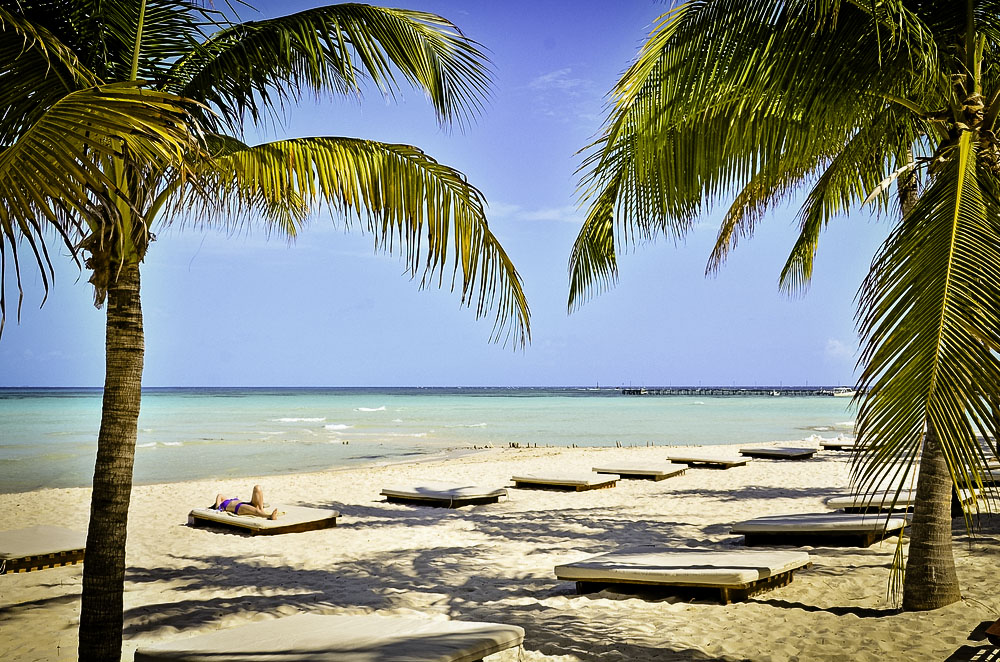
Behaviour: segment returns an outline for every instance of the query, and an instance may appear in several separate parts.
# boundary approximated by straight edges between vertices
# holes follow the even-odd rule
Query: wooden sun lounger
[[[967,645],[963,645],[951,654],[944,662],[1000,662],[1000,647],[992,646],[982,646],[978,647]]]
[[[1000,485],[1000,466],[996,466],[992,464],[988,464],[984,472],[981,467],[977,469],[981,472],[982,482],[984,486],[996,486]],[[964,480],[961,484],[965,484]]]
[[[730,533],[743,535],[747,546],[791,545],[796,546],[847,546],[868,547],[877,541],[900,533],[910,520],[904,515],[829,513],[808,513],[763,517],[739,523],[733,526]]]
[[[61,527],[48,525],[41,525],[23,529],[0,531],[0,574],[26,572],[75,564],[84,561],[86,538],[85,533]]]
[[[983,484],[987,486],[992,485],[1000,485],[1000,467],[992,468],[992,467],[987,469],[986,473],[983,476]]]
[[[501,651],[522,645],[525,630],[516,626],[481,622],[432,620],[420,618],[372,615],[340,615],[301,614],[293,616],[258,622],[137,649],[134,662],[472,662]]]
[[[767,459],[786,460],[799,460],[812,458],[818,449],[810,448],[768,447],[762,447],[760,448],[746,448],[740,449],[740,454],[747,457]]]
[[[294,506],[273,505],[269,508],[279,508],[279,517],[275,520],[252,516],[238,515],[209,508],[194,509],[189,513],[188,522],[189,526],[197,527],[201,526],[230,528],[239,530],[250,535],[271,535],[302,532],[334,527],[340,513],[334,510]]]
[[[719,601],[723,604],[747,599],[749,596],[790,583],[794,570],[810,565],[810,556],[804,552],[692,549],[683,549],[646,546],[617,551],[589,558],[578,562],[557,566],[554,571],[558,579],[565,581],[575,581],[579,593],[593,592],[614,585],[629,585],[668,588],[677,592],[691,592],[695,589],[710,589],[718,591]]]
[[[856,440],[841,440],[825,440],[818,442],[822,450],[839,451],[847,451],[845,452],[853,451],[856,447]]]
[[[727,469],[735,467],[744,466],[750,461],[746,458],[740,457],[713,457],[708,455],[694,454],[677,454],[666,457],[672,463],[681,463],[693,467],[719,469]]]
[[[508,496],[507,490],[503,488],[492,489],[473,485],[466,485],[438,482],[431,482],[410,486],[395,486],[383,489],[380,494],[386,497],[388,502],[404,503],[408,504],[456,508],[469,505],[478,505],[498,502],[500,498]]]
[[[1000,618],[985,630],[985,634],[990,642],[996,645],[1000,645]]]
[[[592,469],[595,473],[604,474],[617,474],[622,478],[647,479],[655,481],[659,481],[676,476],[682,475],[686,472],[686,468],[678,468],[673,465],[666,465],[661,467],[641,465],[642,464],[630,465],[625,465],[617,464],[609,467],[601,468],[596,467]]]
[[[897,496],[895,490],[879,490],[870,493],[835,497],[827,500],[826,505],[830,509],[842,510],[846,513],[874,513],[892,510],[899,511],[910,511],[916,502],[916,490],[901,490]],[[953,517],[962,516],[962,506],[972,503],[975,498],[974,493],[969,490],[961,490],[961,504],[958,496],[953,491],[951,512]],[[896,505],[892,506],[894,500]]]
[[[611,488],[615,487],[621,476],[615,475],[590,473],[588,474],[557,474],[545,475],[527,474],[519,476],[511,476],[516,488],[548,489],[570,491],[582,491]]]
[[[830,498],[824,504],[829,508],[835,510],[842,510],[846,513],[872,513],[890,510],[890,506],[895,498],[895,505],[891,510],[908,510],[912,508],[916,498],[916,490],[902,490],[896,498],[895,490],[879,490],[865,494],[854,494]]]

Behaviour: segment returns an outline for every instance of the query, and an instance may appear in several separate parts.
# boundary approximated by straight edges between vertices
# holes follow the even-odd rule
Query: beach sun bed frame
[[[481,505],[499,502],[501,497],[507,498],[509,492],[504,488],[493,489],[472,485],[465,485],[445,483],[427,483],[422,485],[406,486],[395,486],[383,489],[381,493],[389,502],[428,506],[455,508],[471,505]]]
[[[543,489],[580,492],[589,490],[614,488],[621,476],[615,474],[600,474],[593,473],[589,474],[541,475],[528,474],[520,476],[512,476],[515,488]]]
[[[782,460],[802,460],[812,458],[819,449],[807,448],[773,447],[763,447],[761,448],[746,448],[740,449],[740,455],[752,458]]]
[[[746,465],[750,459],[735,457],[720,458],[693,454],[689,455],[673,455],[666,458],[671,462],[677,464],[685,464],[691,467],[718,469],[723,470]]]
[[[944,662],[1000,662],[1000,647],[992,646],[982,646],[978,647],[966,645],[963,645],[951,654]]]
[[[661,481],[673,477],[682,475],[687,471],[686,467],[682,468],[660,467],[647,467],[636,465],[613,465],[613,467],[600,468],[596,467],[592,469],[595,473],[618,475],[623,479],[646,479],[654,481]]]
[[[735,524],[730,533],[744,536],[744,545],[749,546],[770,546],[779,545],[802,546],[846,546],[867,547],[882,539],[899,534],[909,522],[909,518],[900,514],[888,514],[803,513],[787,515],[762,517]]]
[[[826,500],[826,507],[841,510],[846,513],[875,513],[893,511],[911,511],[916,501],[916,490],[902,490],[896,498],[895,508],[890,508],[896,491],[879,490],[871,493],[836,497]],[[974,502],[976,498],[972,490],[961,490],[960,495],[952,491],[951,517],[958,517],[962,515],[964,505],[968,505]]]
[[[836,439],[838,440],[823,440],[819,442],[819,444],[822,450],[837,451],[848,452],[853,451],[856,447],[856,441],[844,439],[845,440]]]
[[[984,485],[1000,485],[1000,468],[991,468],[987,470],[987,471],[983,478],[984,478]]]
[[[135,654],[134,662],[303,662],[474,662],[501,651],[523,644],[524,630],[517,626],[481,622],[432,620],[422,618],[369,615],[340,615],[300,614],[216,631],[190,638],[139,648]]]
[[[279,517],[275,520],[253,516],[239,515],[210,508],[193,509],[189,514],[188,525],[194,527],[215,527],[235,529],[250,535],[272,535],[303,532],[335,527],[339,512],[334,510],[295,506],[272,505],[268,508],[279,508]]]
[[[587,593],[613,586],[653,587],[679,593],[718,591],[718,599],[721,604],[744,600],[753,595],[786,585],[792,581],[794,570],[810,566],[809,554],[802,552],[659,548],[648,546],[621,550],[597,556],[578,562],[557,566],[554,571],[558,579],[565,581],[576,581],[577,593]]]
[[[0,575],[11,573],[19,573],[76,564],[84,561],[86,538],[85,533],[61,527],[48,525],[40,525],[23,529],[0,531]]]
[[[1000,618],[985,629],[985,634],[988,640],[995,645],[1000,645]]]

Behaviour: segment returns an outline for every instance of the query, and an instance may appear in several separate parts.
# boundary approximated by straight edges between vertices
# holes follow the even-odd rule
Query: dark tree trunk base
[[[937,609],[958,601],[961,597],[952,548],[951,513],[953,486],[950,474],[933,426],[929,426],[925,436],[917,485],[917,496],[911,529],[911,539],[904,584],[903,609],[907,611],[923,611]]]

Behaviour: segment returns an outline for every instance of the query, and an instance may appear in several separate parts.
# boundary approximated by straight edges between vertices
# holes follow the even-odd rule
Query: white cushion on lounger
[[[235,514],[210,508],[200,508],[192,510],[189,516],[189,521],[195,517],[227,525],[262,531],[319,521],[334,519],[339,516],[339,512],[334,510],[314,508],[299,506],[286,506],[272,503],[267,510],[279,509],[279,517],[275,520],[253,516]]]
[[[38,556],[75,550],[84,549],[86,542],[86,534],[81,532],[61,527],[48,525],[41,525],[23,529],[0,531],[0,559],[11,559]]]
[[[597,556],[578,562],[557,566],[554,571],[559,579],[568,581],[615,582],[636,582],[675,585],[712,585],[729,586],[747,584],[808,565],[810,561],[809,554],[802,552],[727,550],[697,550],[669,548],[640,547],[621,550]]]
[[[738,523],[730,531],[735,534],[756,533],[806,533],[815,532],[848,533],[902,529],[909,521],[904,515],[893,515],[887,518],[884,514],[818,513],[807,513],[762,517]]]
[[[430,620],[418,618],[371,615],[336,615],[303,614],[217,631],[202,635],[137,649],[134,662],[314,662],[471,662],[522,643],[525,632],[520,627],[493,623]]]
[[[512,476],[511,481],[520,482],[551,485],[582,486],[590,486],[603,484],[612,481],[620,480],[619,476],[612,474],[598,474],[592,473],[560,474],[524,474],[517,476]]]
[[[609,465],[605,467],[594,467],[593,471],[598,473],[607,474],[634,475],[641,475],[655,477],[670,477],[683,473],[686,469],[678,467],[674,464],[655,465],[651,464],[633,463],[635,464],[619,464]]]
[[[427,482],[416,485],[406,486],[393,486],[380,491],[383,496],[411,499],[424,499],[438,501],[457,501],[473,499],[507,497],[507,490],[503,488],[488,488],[480,486],[441,482]]]

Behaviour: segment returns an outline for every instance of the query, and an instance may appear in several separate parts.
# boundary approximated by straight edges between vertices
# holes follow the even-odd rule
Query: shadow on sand
[[[583,659],[643,660],[736,662],[737,658],[712,657],[699,650],[648,647],[636,642],[642,638],[615,628],[616,619],[580,617],[579,608],[600,609],[598,600],[634,600],[637,595],[610,591],[577,597],[573,583],[558,581],[550,571],[510,572],[496,563],[496,546],[486,544],[454,545],[443,539],[441,547],[384,551],[353,558],[331,558],[328,568],[300,568],[249,552],[244,556],[208,554],[178,558],[175,567],[132,567],[126,578],[132,584],[165,584],[166,600],[126,610],[124,631],[127,637],[200,623],[211,624],[235,613],[289,614],[300,611],[335,612],[347,609],[388,610],[403,606],[458,619],[502,622],[525,627],[527,648],[548,655],[575,655]],[[301,535],[335,535],[340,528],[365,529],[399,528],[400,533],[458,518],[473,535],[530,546],[524,555],[588,556],[638,544],[696,547],[739,547],[740,537],[728,537],[729,523],[698,526],[671,519],[636,519],[627,506],[528,511],[515,511],[504,503],[453,510],[424,507],[403,507],[377,502],[359,505],[322,503],[302,505],[340,509],[343,518],[338,529]],[[751,601],[773,609],[809,611],[869,618],[892,616],[896,611],[845,606],[823,606],[785,599],[778,593],[764,593]],[[888,568],[883,557],[864,559],[865,549],[824,548],[812,551],[819,559],[851,556],[851,567]],[[822,491],[752,488],[743,489],[744,498],[762,499],[827,493]],[[819,562],[807,571],[835,577],[850,570]],[[673,495],[730,497],[729,492],[718,490],[672,490]],[[639,596],[649,602],[678,602],[677,597],[652,591]],[[569,605],[546,603],[551,600],[570,600]],[[215,530],[204,529],[204,536],[219,535]]]

